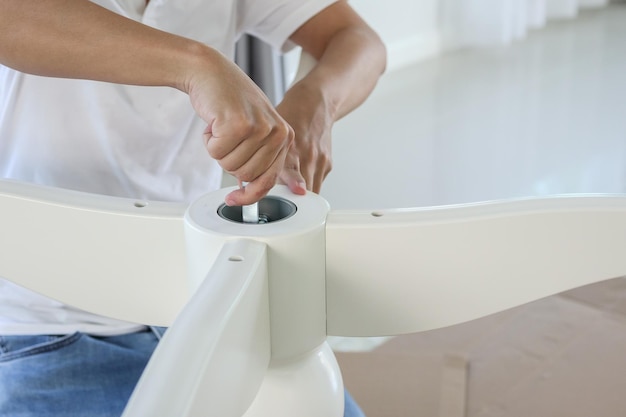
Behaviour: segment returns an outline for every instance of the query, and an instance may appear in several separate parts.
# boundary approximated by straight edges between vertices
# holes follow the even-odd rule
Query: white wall
[[[441,33],[439,19],[441,0],[350,0],[350,4],[379,34],[387,47],[388,55],[387,73],[430,57],[437,55],[441,50]],[[299,49],[284,55],[285,84],[289,85],[293,80],[298,68],[300,53]]]
[[[358,209],[426,206],[485,200],[503,198],[563,193],[567,187],[615,187],[614,192],[624,185],[623,165],[626,153],[614,151],[624,142],[624,132],[608,120],[624,121],[612,110],[624,107],[614,104],[624,99],[623,67],[614,61],[622,44],[617,28],[626,27],[624,16],[617,8],[601,13],[580,13],[579,23],[549,21],[545,28],[531,31],[532,35],[525,42],[515,41],[506,47],[469,48],[461,53],[451,53],[442,59],[433,59],[385,74],[374,92],[362,106],[335,124],[333,131],[333,170],[325,181],[322,193],[334,209]],[[518,0],[444,0],[460,5],[495,4]],[[603,150],[612,149],[605,155],[597,155]],[[554,158],[546,156],[554,149]],[[482,195],[469,195],[478,190]]]
[[[443,51],[468,46],[490,46],[507,44],[524,38],[530,30],[543,27],[547,20],[577,17],[580,8],[602,7],[608,4],[608,0],[407,0],[351,0],[350,3],[380,35],[388,48],[388,72],[438,54]]]
[[[351,0],[350,3],[379,34],[387,46],[388,50],[388,72],[400,67],[437,54],[441,46],[439,26],[439,6],[440,0]]]

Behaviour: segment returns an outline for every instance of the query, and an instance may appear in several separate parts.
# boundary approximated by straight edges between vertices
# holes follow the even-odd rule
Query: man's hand
[[[277,110],[295,130],[295,142],[286,157],[285,167],[278,180],[288,185],[292,192],[300,194],[305,192],[304,188],[316,192],[321,190],[322,183],[332,168],[331,147],[331,132],[333,123],[361,104],[371,92],[385,67],[386,57],[384,45],[376,34],[354,11],[345,0],[341,0],[329,6],[303,24],[289,39],[301,46],[303,50],[317,61],[309,73],[291,87]]]
[[[308,89],[306,83],[300,83],[293,86],[287,93],[277,109],[282,116],[293,128],[295,132],[295,140],[293,145],[288,151],[284,167],[279,177],[279,182],[287,185],[291,191],[297,194],[303,194],[308,190],[319,193],[324,180],[332,168],[332,155],[331,131],[333,120],[330,115],[334,112],[328,110],[328,104],[324,102],[323,98],[319,91]]]
[[[273,107],[261,90],[233,63],[216,50],[198,42],[155,29],[114,13],[92,2],[81,0],[0,0],[0,62],[17,70],[28,73],[55,77],[87,79],[123,84],[174,87],[189,94],[194,109],[208,125],[204,137],[207,149],[226,171],[249,184],[244,190],[238,190],[225,197],[229,205],[246,205],[258,201],[274,186],[293,138],[293,131]]]
[[[205,145],[211,157],[217,160],[224,170],[243,182],[248,182],[246,187],[234,191],[226,196],[226,204],[231,205],[247,205],[259,201],[274,186],[285,162],[288,150],[294,140],[294,131],[273,107],[262,91],[236,66],[216,51],[210,49],[211,56],[202,64],[207,66],[206,70],[200,67],[193,72],[188,83],[188,92],[194,109],[208,124],[204,134]]]
[[[188,93],[195,111],[208,124],[204,137],[207,149],[225,170],[249,185],[228,195],[225,202],[231,205],[247,205],[258,201],[273,187],[279,176],[296,193],[305,193],[305,187],[317,192],[330,169],[330,125],[359,105],[369,95],[385,66],[385,48],[378,37],[344,0],[334,3],[307,21],[291,35],[290,39],[319,61],[312,71],[288,93],[278,109],[274,109],[260,89],[235,65],[214,49],[195,41],[161,31],[123,17],[92,2],[81,0],[0,0],[0,62],[17,70],[28,73],[54,77],[87,79],[123,84],[173,87]],[[297,141],[293,147],[294,131],[289,124],[294,125]]]

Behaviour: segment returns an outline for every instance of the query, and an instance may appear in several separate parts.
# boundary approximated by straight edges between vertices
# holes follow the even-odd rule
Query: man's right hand
[[[242,182],[249,182],[246,187],[232,192],[226,196],[226,204],[231,205],[247,205],[258,201],[267,194],[275,184],[284,164],[288,149],[292,145],[294,138],[293,130],[274,108],[265,95],[247,75],[234,64],[215,50],[207,49],[205,59],[194,68],[185,87],[196,112],[208,124],[204,134],[205,145],[211,157],[218,161],[224,170]]]
[[[26,73],[55,77],[87,79],[123,84],[173,87],[188,93],[195,111],[208,124],[204,137],[208,153],[216,159],[225,170],[249,185],[228,195],[225,202],[231,205],[246,205],[258,201],[272,188],[283,165],[287,150],[293,140],[293,130],[274,109],[262,91],[233,63],[216,50],[198,42],[155,29],[114,13],[92,2],[81,0],[0,0],[0,63]]]

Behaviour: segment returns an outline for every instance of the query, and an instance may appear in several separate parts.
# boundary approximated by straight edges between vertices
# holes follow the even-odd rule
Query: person
[[[248,185],[226,195],[227,205],[248,205],[261,199],[277,182],[285,184],[293,193],[318,192],[331,168],[331,132],[333,123],[360,105],[372,91],[385,66],[385,48],[380,38],[344,0],[245,0],[223,1],[197,0],[0,0],[0,171],[2,177],[87,192],[149,200],[191,202],[200,195],[220,187],[223,170]],[[119,416],[163,330],[92,315],[34,293],[0,279],[0,416],[105,416]],[[318,61],[311,71],[286,92],[282,101],[274,107],[260,89],[232,62],[236,40],[244,34],[252,34],[284,52],[298,45]],[[346,417],[361,412],[347,395]]]

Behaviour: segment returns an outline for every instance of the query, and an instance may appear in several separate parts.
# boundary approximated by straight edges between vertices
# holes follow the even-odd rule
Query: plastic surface
[[[267,285],[267,258],[266,245],[256,241],[234,240],[225,243],[209,273],[198,290],[188,303],[157,347],[128,404],[122,417],[201,417],[238,417],[242,415],[254,399],[266,373],[270,358],[269,304]]]
[[[224,218],[217,212],[230,188],[201,197],[183,213],[180,206],[126,200],[0,181],[0,228],[0,275],[70,304],[102,314],[146,323],[173,324],[155,353],[130,402],[124,417],[268,416],[341,417],[343,389],[338,367],[325,339],[327,335],[387,335],[425,330],[455,324],[502,310],[570,288],[626,274],[626,196],[594,196],[560,197],[377,212],[330,211],[327,202],[317,195],[296,196],[280,185],[271,191],[273,197],[290,201],[295,208],[283,219],[265,224],[248,224]],[[141,305],[133,297],[139,290],[147,295]]]
[[[245,417],[342,417],[344,408],[344,388],[339,367],[331,349],[326,342],[303,355],[297,356],[289,359],[275,360],[271,363],[257,397],[245,415]]]
[[[200,198],[190,206],[185,217],[185,228],[187,239],[190,279],[193,285],[203,278],[213,261],[212,257],[227,240],[240,237],[257,240],[268,244],[268,256],[272,348],[272,358],[290,357],[308,352],[323,343],[326,337],[325,240],[325,223],[329,208],[325,200],[311,192],[304,196],[293,195],[285,186],[277,186],[271,191],[272,196],[292,201],[296,207],[295,214],[282,220],[264,224],[251,224],[229,221],[219,216],[216,209],[223,203],[225,195],[232,189],[223,189]]]
[[[5,180],[0,180],[0,276],[73,306],[99,314],[133,322],[160,325],[170,325],[186,301],[189,293],[183,227],[183,215],[187,206],[179,204],[150,202],[104,196]]]
[[[420,209],[349,212],[332,211],[327,222],[327,247],[328,333],[332,335],[357,336],[378,336],[415,332],[448,326],[481,317],[572,288],[626,274],[626,196],[580,196],[506,201]]]

